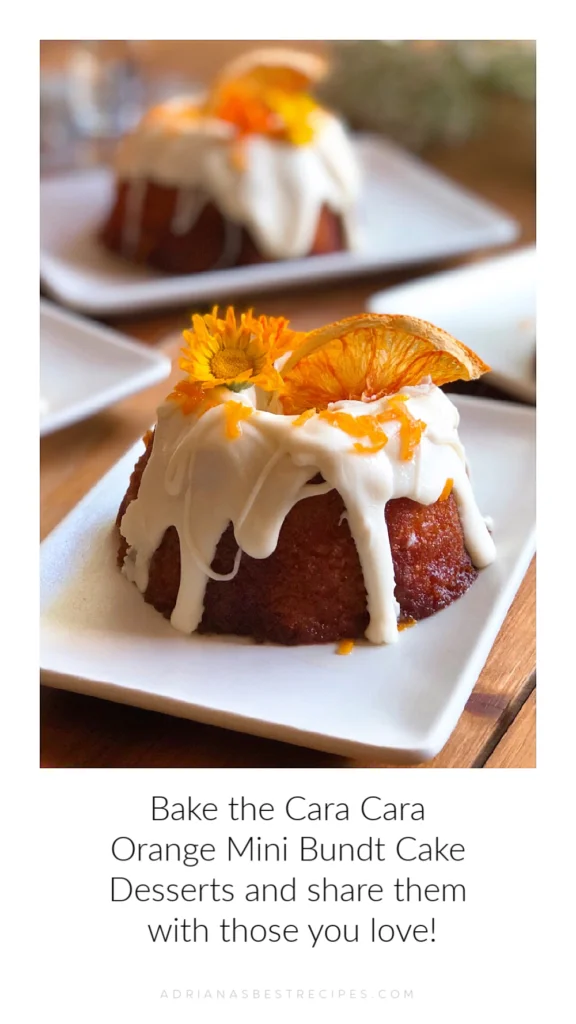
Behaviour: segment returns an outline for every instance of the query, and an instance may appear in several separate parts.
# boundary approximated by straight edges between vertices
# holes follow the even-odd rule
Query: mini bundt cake
[[[335,252],[354,246],[354,211],[359,190],[359,173],[352,145],[340,120],[317,104],[306,91],[323,72],[324,64],[318,57],[282,49],[251,52],[225,69],[209,95],[202,102],[181,96],[151,109],[136,129],[122,140],[117,153],[115,198],[100,237],[109,249],[131,260],[172,273],[186,273]]]
[[[180,364],[186,375],[158,411],[157,428],[149,432],[118,514],[119,564],[149,602],[183,632],[228,633],[284,644],[304,644],[365,637],[375,643],[395,642],[399,626],[428,617],[461,596],[495,555],[493,542],[475,501],[457,431],[458,411],[437,384],[479,376],[487,368],[473,352],[433,326],[407,317],[362,315],[302,336],[291,332],[285,320],[229,312],[221,319],[216,311],[205,317],[194,316]]]

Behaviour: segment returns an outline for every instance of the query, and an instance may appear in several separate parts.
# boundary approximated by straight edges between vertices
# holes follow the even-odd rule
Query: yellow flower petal
[[[201,316],[195,314],[192,318],[192,327],[184,332],[185,347],[181,351],[179,365],[186,375],[189,382],[201,383],[206,390],[223,384],[233,389],[238,385],[256,385],[267,391],[279,391],[282,387],[282,378],[274,366],[274,360],[299,341],[303,336],[289,330],[286,318],[254,317],[251,309],[237,317],[233,307],[228,307],[224,316],[220,316],[216,305],[211,313]]]

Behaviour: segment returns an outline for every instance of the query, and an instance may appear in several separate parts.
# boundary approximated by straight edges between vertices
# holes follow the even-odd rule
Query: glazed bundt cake
[[[365,638],[375,643],[395,642],[400,626],[430,616],[461,596],[495,555],[493,542],[475,501],[457,431],[458,411],[438,385],[459,377],[469,380],[488,369],[476,355],[445,333],[420,320],[364,314],[305,335],[291,332],[285,320],[228,312],[223,319],[214,313],[194,318],[180,364],[186,375],[158,411],[156,430],[149,432],[118,514],[120,567],[150,603],[183,632],[230,633],[288,645]]]
[[[278,48],[250,53],[226,68],[207,97],[201,101],[181,96],[151,109],[134,131],[122,140],[117,153],[115,197],[100,238],[109,249],[131,260],[174,273],[185,273],[334,252],[354,246],[354,211],[359,190],[359,173],[352,145],[340,120],[313,101],[308,90],[325,70],[319,57]]]

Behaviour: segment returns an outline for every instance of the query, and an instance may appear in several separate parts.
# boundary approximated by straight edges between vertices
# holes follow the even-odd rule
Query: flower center
[[[228,348],[219,350],[211,360],[211,371],[215,378],[225,380],[234,378],[248,370],[254,370],[254,365],[245,351],[241,349]]]

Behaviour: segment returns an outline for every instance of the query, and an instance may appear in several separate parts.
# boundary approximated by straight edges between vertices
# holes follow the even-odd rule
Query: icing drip
[[[191,230],[198,219],[207,202],[207,198],[206,194],[195,188],[181,188],[177,190],[176,201],[171,223],[171,230],[174,235],[185,235]]]
[[[257,409],[256,388],[233,395],[225,388],[214,390],[210,407],[199,416],[184,415],[178,402],[167,402],[159,408],[157,432],[151,456],[143,474],[138,497],[128,506],[120,528],[129,545],[123,572],[144,592],[147,588],[150,559],[170,526],[177,528],[181,550],[181,583],[171,622],[174,627],[190,634],[202,619],[204,593],[208,579],[231,579],[238,569],[242,551],[254,558],[266,558],[275,550],[284,518],[298,501],[336,488],[341,495],[364,575],[370,620],[366,635],[373,643],[391,643],[398,639],[398,605],[394,596],[394,572],[385,514],[386,502],[403,496],[428,505],[443,496],[449,479],[458,505],[466,547],[474,564],[481,569],[495,558],[494,544],[476,504],[466,469],[464,451],[457,435],[458,413],[446,395],[432,384],[402,389],[410,414],[427,425],[412,459],[402,458],[402,417],[388,418],[395,408],[394,395],[370,404],[373,415],[386,414],[387,444],[371,454],[361,455],[354,449],[353,436],[337,425],[337,418],[284,416]],[[220,538],[231,521],[239,548],[231,573],[219,577],[210,569]],[[233,400],[247,407],[237,419],[239,432],[232,440],[227,434],[227,408]],[[356,418],[366,415],[366,404],[347,400],[330,408]],[[325,482],[316,485],[309,483],[319,472]]]
[[[217,270],[235,265],[239,257],[242,244],[242,226],[226,218],[225,223],[225,232],[223,250],[221,256],[211,269]]]
[[[264,257],[273,259],[304,257],[311,249],[322,207],[326,206],[342,219],[348,248],[355,245],[354,211],[359,193],[359,173],[352,145],[340,121],[326,112],[318,110],[316,116],[314,138],[306,145],[296,145],[262,135],[251,135],[242,140],[242,166],[233,158],[237,144],[232,126],[224,122],[207,118],[190,119],[176,131],[168,131],[158,122],[146,120],[120,144],[116,166],[118,177],[131,183],[130,192],[133,200],[125,224],[126,246],[133,245],[138,202],[143,198],[136,187],[149,180],[180,191],[172,225],[175,234],[185,234],[199,213],[190,197],[199,194],[212,201],[233,226],[247,229]],[[224,267],[233,261],[234,246],[239,244],[240,231],[236,230],[225,243],[231,247],[218,264]]]

